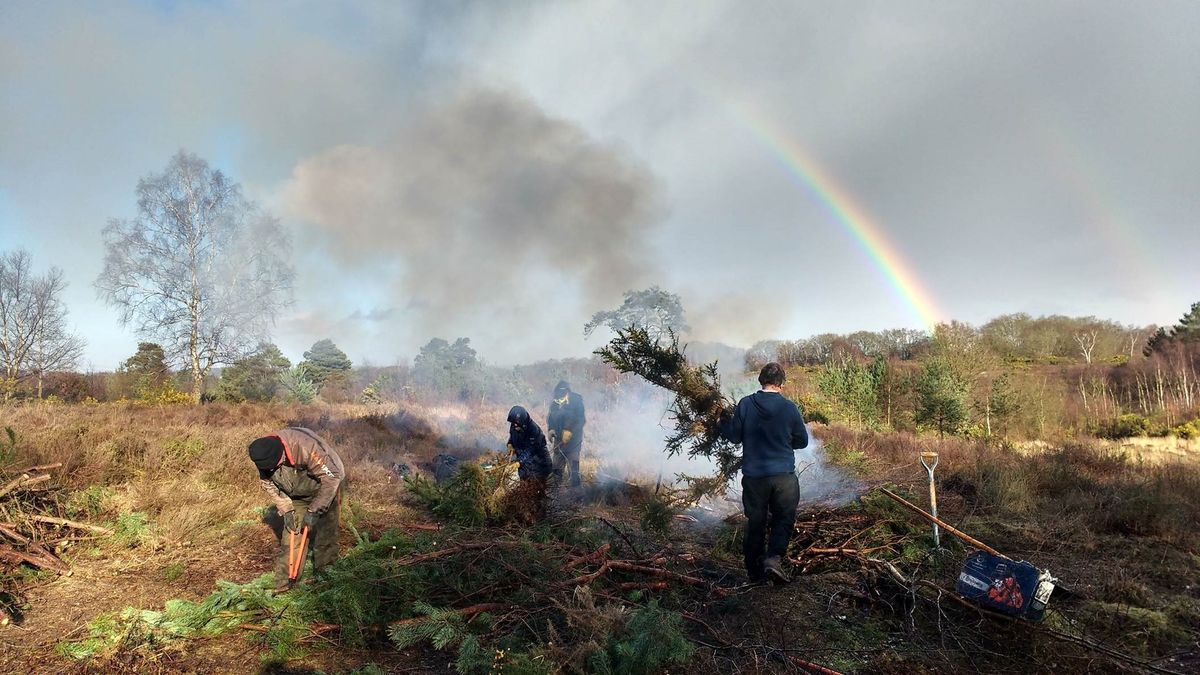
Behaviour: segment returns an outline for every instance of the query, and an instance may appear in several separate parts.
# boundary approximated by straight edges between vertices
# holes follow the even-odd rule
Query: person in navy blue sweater
[[[740,400],[733,415],[721,420],[721,434],[729,442],[742,445],[742,502],[748,520],[743,547],[745,565],[751,582],[757,583],[769,578],[774,583],[786,583],[790,581],[781,564],[792,534],[799,500],[799,487],[795,467],[794,449],[806,448],[809,441],[807,428],[797,405],[782,395],[781,388],[785,380],[785,371],[779,363],[770,363],[763,367],[758,379],[763,389]],[[764,538],[767,543],[764,557]]]

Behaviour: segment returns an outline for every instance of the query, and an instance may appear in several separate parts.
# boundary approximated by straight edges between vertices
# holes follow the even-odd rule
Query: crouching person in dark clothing
[[[514,406],[509,412],[507,420],[510,425],[510,432],[507,447],[519,464],[518,475],[522,481],[532,480],[545,481],[552,471],[552,462],[548,450],[547,440],[541,429],[522,406]]]
[[[292,538],[287,535],[300,533],[304,527],[308,526],[307,548],[312,551],[314,572],[318,573],[336,560],[339,551],[338,538],[339,513],[345,470],[342,460],[334,449],[310,430],[298,427],[289,427],[253,441],[249,446],[249,456],[258,469],[262,487],[274,501],[274,508],[282,519],[282,528],[276,528],[280,541],[275,570],[275,591],[282,592],[291,588],[288,571]]]
[[[547,440],[541,429],[522,406],[514,406],[509,412],[507,420],[510,425],[510,432],[507,446],[510,453],[518,463],[518,475],[522,484],[514,490],[508,505],[511,509],[519,511],[518,515],[527,520],[538,520],[543,516],[546,488],[546,481],[552,470],[552,462],[548,449]]]
[[[740,400],[733,415],[721,421],[721,432],[724,439],[743,446],[742,474],[743,506],[748,519],[743,548],[745,564],[750,581],[755,583],[768,579],[776,583],[787,583],[790,579],[781,567],[793,530],[799,498],[799,487],[795,469],[794,450],[808,446],[808,432],[798,406],[782,395],[781,387],[785,380],[785,371],[778,363],[768,363],[761,371],[759,377],[762,390]],[[764,557],[764,538],[767,543]]]

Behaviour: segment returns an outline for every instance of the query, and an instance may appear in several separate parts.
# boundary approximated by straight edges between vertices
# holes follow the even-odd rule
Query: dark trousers
[[[309,533],[305,554],[306,561],[311,555],[314,572],[319,572],[336,560],[339,552],[338,531],[341,496],[339,492],[329,508],[319,517]],[[276,586],[286,583],[288,576],[288,563],[290,547],[289,536],[283,526],[283,519],[272,509],[268,516],[268,522],[279,539],[279,547],[276,559],[275,572]],[[307,512],[309,502],[304,500],[292,500],[297,518],[302,519]]]
[[[765,557],[784,556],[792,535],[799,499],[798,477],[793,473],[761,477],[742,477],[742,500],[745,514],[748,518],[743,545],[744,560],[749,577],[753,580],[761,579],[764,573],[763,564]],[[766,542],[766,554],[764,557],[764,538]]]
[[[559,446],[553,453],[553,474],[561,480],[565,469],[569,469],[569,479],[572,486],[581,486],[580,459],[581,445],[572,445],[564,448]]]

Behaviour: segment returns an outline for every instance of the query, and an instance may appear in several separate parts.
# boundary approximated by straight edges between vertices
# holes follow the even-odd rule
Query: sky
[[[1200,296],[1200,2],[1032,2],[607,2],[0,2],[0,251],[28,250],[37,269],[62,268],[71,320],[89,342],[83,368],[112,369],[134,352],[139,337],[94,290],[105,252],[101,232],[109,219],[135,216],[137,180],[161,170],[179,149],[195,153],[242,184],[245,194],[278,217],[293,238],[294,302],[280,312],[271,338],[294,360],[318,339],[331,338],[356,362],[386,365],[409,360],[431,337],[469,337],[483,359],[499,364],[586,355],[607,336],[582,337],[591,313],[619,305],[622,291],[656,285],[680,295],[695,339],[745,346],[761,339],[929,325],[949,318],[978,324],[1003,313],[1094,315],[1132,324],[1171,324]]]

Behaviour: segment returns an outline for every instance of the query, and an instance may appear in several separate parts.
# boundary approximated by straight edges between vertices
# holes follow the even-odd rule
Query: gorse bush
[[[1095,433],[1102,438],[1119,439],[1151,435],[1153,424],[1147,417],[1133,413],[1127,413],[1100,425]]]
[[[634,511],[639,517],[640,526],[644,532],[660,536],[665,536],[669,534],[675,516],[679,511],[676,501],[670,491],[665,489],[657,493],[650,495],[646,501],[635,506]]]
[[[1178,425],[1169,430],[1170,434],[1186,440],[1191,439],[1200,438],[1200,419],[1194,419]]]

